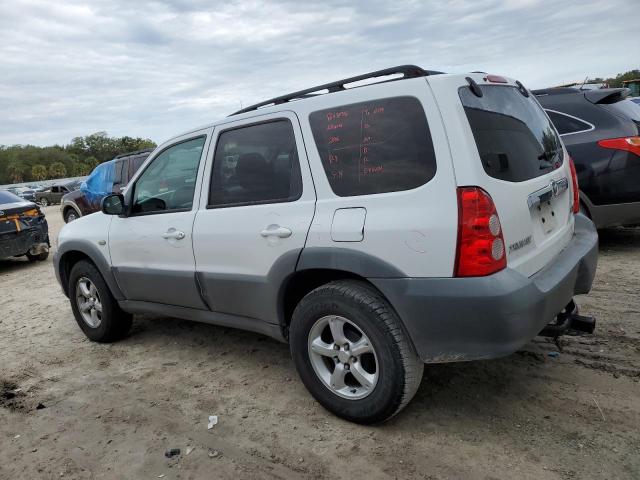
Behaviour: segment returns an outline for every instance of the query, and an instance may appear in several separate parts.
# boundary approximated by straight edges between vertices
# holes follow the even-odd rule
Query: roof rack
[[[390,81],[434,75],[444,73],[437,71],[426,70],[414,65],[401,65],[356,76],[332,82],[270,99],[242,109],[231,114],[231,116],[255,110],[261,107],[269,105],[277,105],[288,102],[292,100],[311,97],[313,93],[326,90],[330,93],[346,90],[345,85],[356,82],[369,79],[397,74],[403,74],[401,78],[390,80]]]

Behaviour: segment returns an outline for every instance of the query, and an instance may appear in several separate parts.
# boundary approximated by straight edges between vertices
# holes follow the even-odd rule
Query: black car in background
[[[38,260],[42,261],[47,259],[50,245],[48,231],[48,225],[44,215],[40,209],[35,203],[27,201],[8,191],[0,191],[0,260],[11,257],[25,256],[31,261]]]
[[[560,87],[533,91],[536,97],[551,118],[575,164],[580,188],[581,208],[594,222],[598,228],[640,224],[640,107],[628,98],[628,89],[599,89],[586,91],[572,88]]]

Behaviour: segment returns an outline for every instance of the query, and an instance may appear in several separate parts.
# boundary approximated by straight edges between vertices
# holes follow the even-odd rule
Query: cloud
[[[533,88],[582,79],[586,76],[607,76],[633,68],[628,56],[616,54],[617,46],[637,33],[637,20],[631,15],[619,15],[630,9],[627,0],[583,0],[578,7],[560,0],[399,1],[340,2],[331,0],[321,2],[236,0],[221,2],[174,0],[108,0],[51,2],[42,0],[20,0],[0,3],[0,144],[29,143],[37,144],[68,143],[72,137],[106,129],[110,134],[149,137],[158,142],[186,129],[211,122],[249,104],[301,88],[397,64],[414,63],[426,68],[451,72],[482,70],[514,76]]]

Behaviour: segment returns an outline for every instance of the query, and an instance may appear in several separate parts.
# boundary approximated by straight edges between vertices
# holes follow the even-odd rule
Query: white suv
[[[132,313],[154,313],[254,331],[289,343],[296,368],[306,387],[321,404],[339,416],[365,424],[388,420],[408,403],[420,384],[424,363],[460,361],[498,357],[516,351],[544,329],[555,335],[570,327],[592,331],[594,323],[577,316],[572,297],[590,290],[597,263],[597,234],[591,222],[579,213],[576,173],[554,127],[533,96],[519,82],[488,74],[447,75],[402,65],[276,98],[242,110],[216,123],[179,135],[154,150],[123,193],[104,198],[101,212],[64,226],[55,258],[56,273],[81,328],[90,339],[103,342],[121,338],[130,328]],[[350,88],[345,85],[395,74],[397,78]]]

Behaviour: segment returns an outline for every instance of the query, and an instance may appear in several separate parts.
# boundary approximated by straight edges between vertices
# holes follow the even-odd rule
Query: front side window
[[[563,159],[562,144],[552,124],[532,95],[525,97],[515,86],[481,85],[482,97],[477,97],[468,86],[459,88],[459,95],[475,141],[484,170],[491,177],[506,181],[519,182],[545,175],[562,165]]]
[[[546,110],[546,111],[557,130],[560,135],[563,135],[581,132],[589,131],[593,129],[593,126],[572,116],[567,115],[562,113],[550,110]]]
[[[132,213],[163,213],[173,211],[184,211],[192,209],[198,168],[206,137],[202,136],[197,138],[181,142],[166,149],[153,160],[137,180],[134,186],[132,208]]]
[[[289,120],[278,120],[270,122],[246,126],[222,132],[219,136],[215,152],[209,196],[209,207],[226,207],[244,205],[287,202],[298,199],[302,191],[302,182],[293,128]]]
[[[423,107],[417,99],[412,97],[395,97],[335,107],[311,113],[309,119],[317,149],[330,185],[334,193],[339,196],[355,196],[407,190],[421,186],[433,178],[436,171],[435,153],[428,124]]]

